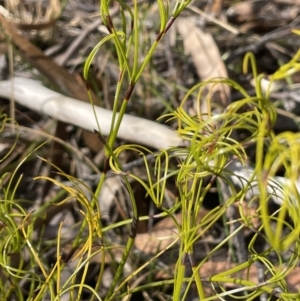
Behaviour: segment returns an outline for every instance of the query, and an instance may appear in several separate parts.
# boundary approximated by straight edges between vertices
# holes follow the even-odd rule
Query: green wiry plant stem
[[[168,10],[163,1],[159,0],[158,4],[161,22],[160,31],[156,40],[150,48],[145,58],[138,68],[139,58],[139,41],[140,37],[139,26],[138,3],[134,0],[134,7],[132,13],[129,7],[120,1],[121,7],[129,11],[133,21],[133,27],[126,46],[126,19],[122,17],[123,25],[123,32],[117,32],[109,14],[108,5],[109,1],[102,1],[100,11],[104,22],[110,34],[104,41],[101,41],[93,51],[87,60],[84,71],[84,76],[87,81],[88,77],[88,71],[93,58],[103,43],[111,40],[114,42],[117,53],[120,66],[120,75],[115,95],[113,110],[113,116],[111,124],[111,131],[107,141],[103,141],[104,143],[106,158],[107,163],[109,158],[114,156],[113,149],[122,120],[126,111],[127,105],[135,86],[146,66],[150,61],[160,41],[172,25],[178,15],[190,1],[179,1],[176,5],[172,16],[167,23],[168,14]],[[126,246],[121,260],[105,300],[112,298],[114,290],[120,279],[126,262],[133,244],[136,228],[136,223],[138,220],[137,210],[132,191],[130,185],[124,176],[125,183],[131,197],[133,212],[133,221],[131,234]],[[129,78],[129,85],[119,111],[117,113],[121,88],[125,79],[125,73]],[[96,199],[99,194],[103,186],[106,176],[106,172],[103,172],[95,193]],[[134,43],[134,51],[132,67],[130,65],[128,56],[131,43]],[[102,272],[97,282],[97,286],[101,284]],[[119,165],[118,160],[114,158],[115,163]],[[99,127],[98,130],[101,136],[101,130]],[[161,196],[159,203],[163,202]]]

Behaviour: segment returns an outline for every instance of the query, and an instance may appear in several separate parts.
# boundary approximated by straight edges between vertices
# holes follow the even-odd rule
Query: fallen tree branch
[[[91,104],[74,99],[53,91],[43,86],[39,81],[23,78],[13,78],[13,80],[5,81],[0,81],[0,96],[10,98],[13,92],[14,99],[20,104],[35,111],[52,117],[60,121],[66,122],[87,130],[92,131],[98,128]],[[165,149],[174,146],[179,146],[182,142],[181,138],[171,129],[156,122],[129,115],[125,115],[118,133],[118,138],[122,139],[157,149]],[[96,113],[99,123],[101,132],[104,136],[108,136],[110,132],[112,116],[112,111],[95,106]]]
[[[90,104],[74,99],[53,91],[43,86],[39,81],[25,78],[13,78],[12,80],[4,81],[0,81],[0,96],[7,98],[11,97],[12,93],[16,101],[20,104],[35,111],[52,117],[56,119],[79,127],[91,131],[97,128],[97,123]],[[175,131],[159,123],[134,116],[125,114],[118,133],[118,138],[135,143],[157,149],[165,149],[182,145],[182,139],[177,135]],[[254,195],[258,195],[259,191],[256,180],[252,182],[250,188],[248,181],[252,176],[254,171],[252,167],[243,165],[238,161],[234,161],[226,167],[228,176],[234,185],[241,188],[248,186],[246,198],[251,199]],[[289,185],[290,180],[283,177],[269,178],[268,193],[273,195],[273,198],[276,203],[281,204],[283,199],[282,186]],[[104,136],[108,136],[110,132],[112,116],[112,111],[95,106],[95,110],[99,123],[101,132]],[[297,187],[300,193],[300,183],[296,182]]]

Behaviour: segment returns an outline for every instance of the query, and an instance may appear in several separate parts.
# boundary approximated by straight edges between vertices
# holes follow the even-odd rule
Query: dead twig
[[[102,24],[102,20],[103,19],[99,18],[93,22],[86,28],[83,30],[81,34],[77,36],[64,53],[60,54],[55,60],[56,63],[61,66],[65,65],[65,64],[68,60],[79,47],[89,34],[95,30],[98,26]],[[119,10],[119,6],[115,5],[111,11],[110,9],[110,15],[112,16],[116,15]]]

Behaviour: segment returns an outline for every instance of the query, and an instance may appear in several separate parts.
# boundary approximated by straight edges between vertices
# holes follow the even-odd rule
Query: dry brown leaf
[[[134,243],[136,248],[143,252],[147,254],[156,254],[160,251],[165,249],[169,246],[176,240],[179,238],[177,231],[176,233],[176,228],[172,229],[167,229],[156,231],[149,233],[141,233],[137,235],[135,240]]]
[[[135,247],[141,251],[147,254],[155,254],[160,251],[164,250],[166,248],[177,239],[179,238],[178,231],[175,224],[173,219],[170,217],[166,217],[154,225],[150,233],[141,233],[137,234],[135,241]],[[209,211],[201,207],[198,217],[198,223],[209,213]],[[179,213],[174,216],[177,221],[179,225],[181,225],[182,219],[182,213]]]
[[[195,21],[187,18],[179,18],[177,21],[177,29],[182,37],[185,51],[186,54],[191,56],[198,74],[202,81],[207,81],[211,79],[220,77],[224,78],[228,77],[226,68],[222,60],[217,46],[211,34],[203,32],[197,25]],[[207,87],[211,93],[211,100],[215,101],[225,107],[228,105],[230,90],[228,86],[224,84],[208,84]]]
[[[260,1],[254,1],[250,0],[252,1],[245,1],[236,3],[230,6],[226,13],[228,17],[234,18],[238,22],[243,22],[250,21],[256,19],[256,16],[258,11],[262,6],[266,5],[266,2]]]
[[[291,5],[300,6],[300,0],[274,0],[274,2],[280,4]]]

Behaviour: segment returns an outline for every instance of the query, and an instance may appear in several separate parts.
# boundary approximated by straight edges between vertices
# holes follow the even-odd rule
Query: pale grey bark
[[[92,131],[98,128],[91,104],[86,103],[63,95],[53,91],[43,86],[39,81],[20,77],[7,81],[0,81],[0,96],[9,98],[13,95],[16,102],[39,113],[45,114],[63,122],[69,123],[84,129]],[[158,149],[163,149],[174,146],[178,146],[181,142],[180,137],[172,130],[165,126],[155,122],[126,114],[123,119],[120,129],[118,133],[118,137],[125,140]],[[95,109],[100,126],[101,133],[105,136],[109,134],[110,130],[112,115],[111,111],[96,106]]]
[[[43,86],[39,81],[31,79],[16,77],[11,80],[5,81],[0,81],[0,96],[9,98],[13,95],[16,102],[39,113],[48,115],[58,120],[66,122],[90,131],[97,129],[97,124],[90,104],[74,99],[53,91]],[[127,141],[151,147],[157,149],[164,149],[182,144],[181,138],[177,135],[175,131],[159,123],[134,116],[125,114],[120,129],[118,133],[118,137]],[[256,179],[252,180],[250,187],[248,181],[252,176],[254,171],[252,167],[248,166],[243,166],[239,161],[233,161],[226,169],[228,176],[235,186],[240,188],[249,187],[246,197],[250,199],[255,195],[259,195]],[[282,187],[285,185],[291,185],[290,180],[282,177],[276,177],[269,180],[267,189],[269,194],[272,194],[276,203],[282,203],[283,198]],[[110,131],[112,112],[96,106],[95,109],[100,126],[101,131],[103,135],[108,135]],[[299,206],[296,196],[290,196],[291,201]],[[300,183],[296,182],[297,187],[300,193]]]

